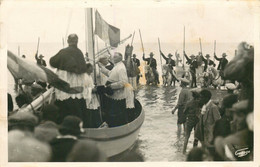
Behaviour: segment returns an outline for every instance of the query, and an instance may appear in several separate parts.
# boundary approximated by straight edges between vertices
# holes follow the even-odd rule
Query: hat
[[[238,96],[234,94],[228,94],[230,95],[226,95],[223,99],[222,102],[222,106],[226,108],[231,108],[235,102],[236,103],[238,100]]]
[[[39,58],[43,58],[44,57],[41,53],[39,56]]]
[[[82,131],[81,126],[82,120],[78,117],[70,115],[66,117],[65,117],[63,121],[60,126],[59,130],[61,134],[67,133],[68,135],[68,133],[74,135],[79,135]]]
[[[151,56],[154,56],[154,53],[152,52],[151,51],[149,55]]]
[[[19,112],[18,110],[18,112],[12,115],[8,118],[8,126],[12,127],[13,126],[18,126],[19,128],[19,125],[35,127],[36,126],[38,122],[38,118],[35,116],[30,112]]]
[[[51,156],[51,149],[49,145],[45,143],[39,141],[33,137],[21,131],[17,130],[13,130],[8,133],[8,161],[11,162],[46,162],[50,160]]]
[[[189,84],[189,80],[185,78],[180,78],[179,80],[183,83]]]
[[[228,90],[235,90],[236,88],[235,84],[231,83],[228,83],[226,84],[225,85]]]
[[[222,57],[226,57],[227,56],[225,52],[224,54],[223,52]]]
[[[195,58],[195,55],[192,54],[190,57],[191,58]]]
[[[170,52],[168,55],[168,57],[172,57],[173,56]]]
[[[106,155],[100,150],[95,142],[91,140],[83,139],[85,140],[80,140],[77,142],[76,142],[71,151],[67,157],[67,162],[105,162],[107,159]]]
[[[207,53],[205,57],[208,58],[211,56],[208,54]]]

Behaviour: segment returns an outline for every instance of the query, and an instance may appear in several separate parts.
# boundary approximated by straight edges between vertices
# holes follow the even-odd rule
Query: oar
[[[159,51],[160,57],[161,69],[162,71],[162,62],[161,55],[160,51],[161,51],[160,39],[158,38]]]

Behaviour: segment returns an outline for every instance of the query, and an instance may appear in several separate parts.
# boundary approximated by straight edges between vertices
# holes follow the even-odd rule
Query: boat
[[[86,128],[85,127],[84,132],[81,136],[83,138],[91,139],[95,141],[100,149],[110,158],[120,154],[126,151],[131,149],[134,145],[138,137],[139,132],[144,121],[145,115],[145,113],[143,109],[141,104],[136,99],[136,110],[139,114],[136,119],[135,119],[131,122],[121,126],[108,128]],[[20,112],[31,112],[40,109],[42,106],[51,102],[51,98],[53,93],[54,93],[54,88],[51,88],[37,98],[30,104],[32,105],[28,105],[19,111]]]
[[[91,139],[95,141],[100,149],[106,154],[108,158],[113,157],[122,153],[132,148],[136,142],[141,127],[144,121],[145,115],[144,111],[140,102],[136,100],[135,107],[138,116],[132,121],[124,125],[115,127],[95,128],[85,128],[84,133],[80,136],[83,138]],[[52,103],[53,96],[55,92],[55,88],[52,87],[45,92],[39,95],[35,99],[32,103],[21,109],[17,112],[32,112],[40,109],[44,105]],[[95,55],[94,51],[93,42],[89,42],[90,46],[89,48],[93,48],[89,52],[93,59],[95,65]],[[34,68],[40,71],[41,68],[35,64],[31,64],[26,67]],[[25,61],[18,57],[13,54],[9,53],[8,55],[12,55],[12,56],[17,58],[22,64]],[[34,72],[35,71],[27,71],[34,76],[38,77],[39,74]],[[16,64],[9,64],[17,61],[8,61],[9,65],[13,67],[18,65]],[[45,79],[44,81],[48,82],[48,77],[42,77],[39,79]],[[92,15],[92,10],[88,9],[86,13],[91,13]],[[90,35],[89,40],[93,40],[92,35]],[[92,24],[91,18],[88,23]],[[90,30],[90,33],[93,33],[93,30]]]

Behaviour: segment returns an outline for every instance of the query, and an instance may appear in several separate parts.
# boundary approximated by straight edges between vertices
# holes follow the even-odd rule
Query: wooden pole
[[[161,69],[162,71],[162,60],[160,51],[161,51],[160,39],[158,38],[159,51],[160,57]]]
[[[184,33],[183,46],[183,63],[182,67],[183,65],[183,71],[185,69],[184,64],[184,60],[185,46],[185,25],[184,27]]]
[[[36,53],[38,54],[39,49],[40,37],[38,37],[38,39],[37,49]]]
[[[200,46],[200,51],[202,55],[202,47],[201,42],[201,38],[199,38]]]
[[[20,46],[18,46],[18,56],[20,56]]]
[[[216,39],[214,42],[214,56],[216,53]],[[215,55],[214,57],[213,55],[214,59],[213,61],[215,62]]]
[[[63,48],[65,48],[65,44],[64,37],[62,39]]]
[[[135,34],[135,31],[134,31],[131,43],[131,47],[132,46]]]
[[[144,48],[142,38],[140,29],[139,28],[139,33],[141,42],[143,54],[144,54]]]

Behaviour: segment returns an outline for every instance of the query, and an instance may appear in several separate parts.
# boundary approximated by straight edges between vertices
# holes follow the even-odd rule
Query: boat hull
[[[96,129],[88,128],[90,129],[85,129],[85,133],[82,137],[94,140],[96,141],[98,146],[108,157],[112,157],[121,153],[127,150],[133,146],[138,137],[139,132],[142,125],[144,121],[145,115],[143,110],[142,110],[139,116],[133,121],[125,125],[117,127],[100,129]]]

